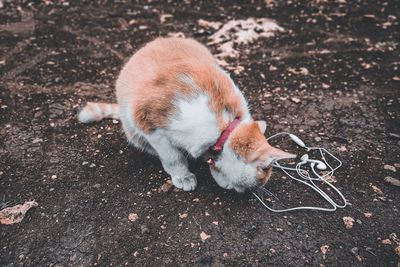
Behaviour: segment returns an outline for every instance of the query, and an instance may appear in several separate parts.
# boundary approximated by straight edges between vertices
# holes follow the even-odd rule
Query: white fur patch
[[[209,100],[207,95],[200,94],[190,99],[178,98],[175,102],[177,110],[175,117],[171,118],[167,133],[169,137],[173,142],[173,143],[186,150],[194,157],[197,158],[207,150],[215,141],[220,135],[217,125],[216,117],[215,113],[210,110],[208,104]]]

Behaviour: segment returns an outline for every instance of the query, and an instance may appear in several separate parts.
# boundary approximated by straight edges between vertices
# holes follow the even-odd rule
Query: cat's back
[[[133,112],[136,123],[144,132],[150,132],[155,129],[166,127],[169,116],[176,110],[174,103],[177,97],[186,97],[198,93],[205,95],[210,100],[209,105],[220,118],[224,109],[240,115],[245,110],[241,94],[237,92],[231,79],[217,64],[208,49],[193,39],[175,38],[157,38],[136,52],[124,67],[117,81],[117,95],[118,101],[122,108],[129,105],[129,112]]]

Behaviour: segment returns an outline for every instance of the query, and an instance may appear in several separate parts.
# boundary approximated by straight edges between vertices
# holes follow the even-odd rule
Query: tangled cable
[[[269,210],[275,212],[282,212],[298,210],[309,210],[330,211],[334,211],[338,208],[344,208],[348,203],[343,195],[329,180],[332,178],[335,171],[342,166],[342,162],[334,155],[324,148],[316,147],[307,147],[303,141],[300,138],[293,134],[285,132],[280,132],[268,138],[269,140],[281,135],[288,135],[292,141],[302,148],[307,150],[307,152],[314,150],[318,150],[322,160],[310,159],[308,154],[304,154],[300,159],[301,161],[296,164],[295,168],[283,166],[276,161],[272,164],[272,166],[279,169],[292,179],[304,184],[320,194],[332,207],[330,208],[315,207],[309,206],[304,206],[282,209],[273,209],[264,202],[264,194],[266,193],[274,197],[279,200],[278,198],[264,187],[260,187],[253,195]],[[344,204],[340,204],[334,201],[327,193],[317,186],[316,181],[322,182],[330,187],[339,195]],[[326,158],[326,154],[336,161],[335,168],[330,165]],[[301,167],[308,163],[312,173],[311,172]],[[298,177],[296,177],[288,172],[295,171]],[[319,171],[326,171],[324,170],[329,170],[323,174]]]

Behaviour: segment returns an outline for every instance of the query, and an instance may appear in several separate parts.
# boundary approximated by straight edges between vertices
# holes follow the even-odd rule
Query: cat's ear
[[[257,124],[260,129],[261,132],[264,133],[265,133],[267,125],[266,121],[256,121]]]
[[[264,152],[263,159],[264,162],[262,163],[264,164],[267,166],[268,166],[273,162],[277,161],[278,160],[294,158],[297,156],[294,154],[289,153],[277,148],[270,146],[269,146],[267,150]]]

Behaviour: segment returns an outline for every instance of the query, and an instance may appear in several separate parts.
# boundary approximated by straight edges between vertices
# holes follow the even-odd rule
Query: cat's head
[[[264,121],[252,121],[250,122],[243,122],[232,132],[224,146],[224,148],[214,164],[210,167],[212,176],[221,187],[229,189],[234,189],[239,192],[243,192],[248,189],[253,189],[266,183],[269,179],[272,173],[272,163],[277,160],[289,158],[294,158],[296,155],[285,152],[270,145],[267,141],[264,135],[266,124]]]

